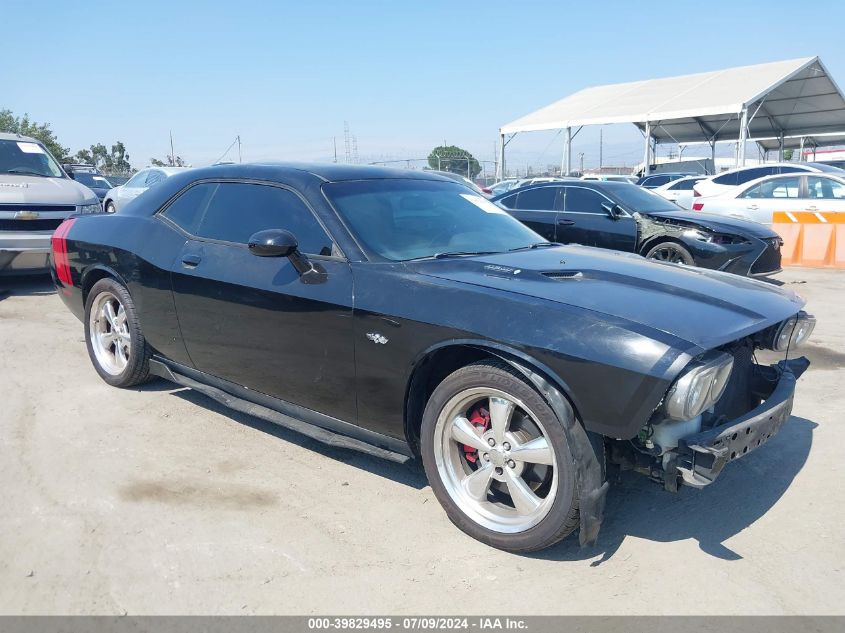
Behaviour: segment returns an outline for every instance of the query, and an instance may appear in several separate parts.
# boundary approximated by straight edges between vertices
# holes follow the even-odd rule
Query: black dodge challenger
[[[763,445],[790,417],[796,380],[809,363],[785,356],[809,336],[814,324],[796,295],[744,277],[662,263],[610,250],[554,245],[463,185],[433,174],[367,167],[255,164],[217,166],[180,173],[146,192],[116,214],[73,217],[62,224],[53,236],[53,276],[61,299],[83,322],[89,357],[100,376],[110,385],[127,388],[158,376],[199,391],[229,406],[299,431],[318,440],[400,461],[419,456],[436,496],[455,525],[486,544],[513,551],[531,551],[551,545],[580,527],[581,544],[594,542],[601,523],[608,462],[641,471],[673,491],[682,483],[698,488],[712,483],[724,466]],[[784,360],[769,366],[756,364],[753,353],[760,348],[784,351]]]
[[[548,240],[607,248],[640,254],[651,259],[697,266],[750,276],[770,275],[780,271],[782,238],[770,228],[758,223],[736,218],[687,211],[653,192],[633,184],[618,182],[565,181],[524,187],[491,200]]]

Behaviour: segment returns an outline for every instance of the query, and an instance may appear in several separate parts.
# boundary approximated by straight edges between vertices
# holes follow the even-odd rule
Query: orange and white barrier
[[[812,267],[824,267],[845,268],[845,212],[803,211],[777,212],[773,214],[772,228],[785,240],[781,250],[782,264]]]

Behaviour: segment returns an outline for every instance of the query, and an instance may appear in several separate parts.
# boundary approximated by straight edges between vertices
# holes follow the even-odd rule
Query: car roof
[[[508,196],[532,190],[548,187],[576,187],[587,188],[600,191],[602,190],[617,191],[623,188],[639,186],[626,181],[604,181],[573,179],[571,180],[562,180],[550,182],[544,182],[528,185],[507,191],[492,198],[491,201],[497,201]]]
[[[41,144],[41,141],[35,138],[22,135],[16,133],[0,132],[0,140],[9,140],[31,142]]]
[[[221,166],[232,169],[255,167],[264,167],[274,170],[278,170],[279,176],[292,172],[304,172],[328,182],[354,180],[379,179],[411,179],[445,181],[454,181],[452,179],[429,170],[413,170],[367,165],[335,164],[287,162],[275,162],[269,161],[244,164]]]
[[[798,163],[792,162],[768,162],[754,165],[749,165],[741,167],[737,167],[723,171],[713,175],[712,177],[717,177],[726,174],[764,167],[788,167],[804,169],[808,166],[812,169],[818,169],[813,163],[803,162]]]
[[[169,176],[174,174],[183,172],[192,168],[188,167],[182,167],[160,166],[149,165],[137,171],[157,170],[162,172]]]

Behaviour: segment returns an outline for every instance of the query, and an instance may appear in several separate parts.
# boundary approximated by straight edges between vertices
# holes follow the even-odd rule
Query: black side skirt
[[[354,450],[399,463],[406,463],[411,457],[411,451],[407,443],[275,398],[256,392],[187,367],[159,358],[152,358],[150,362],[150,373],[199,392],[227,407],[259,418],[297,432],[328,445]]]

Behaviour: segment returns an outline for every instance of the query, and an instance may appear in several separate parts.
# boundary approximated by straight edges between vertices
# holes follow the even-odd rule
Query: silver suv
[[[47,272],[52,233],[64,219],[75,213],[102,213],[102,208],[94,191],[69,178],[41,142],[33,138],[7,133],[0,133],[0,275],[16,273],[21,274]]]

